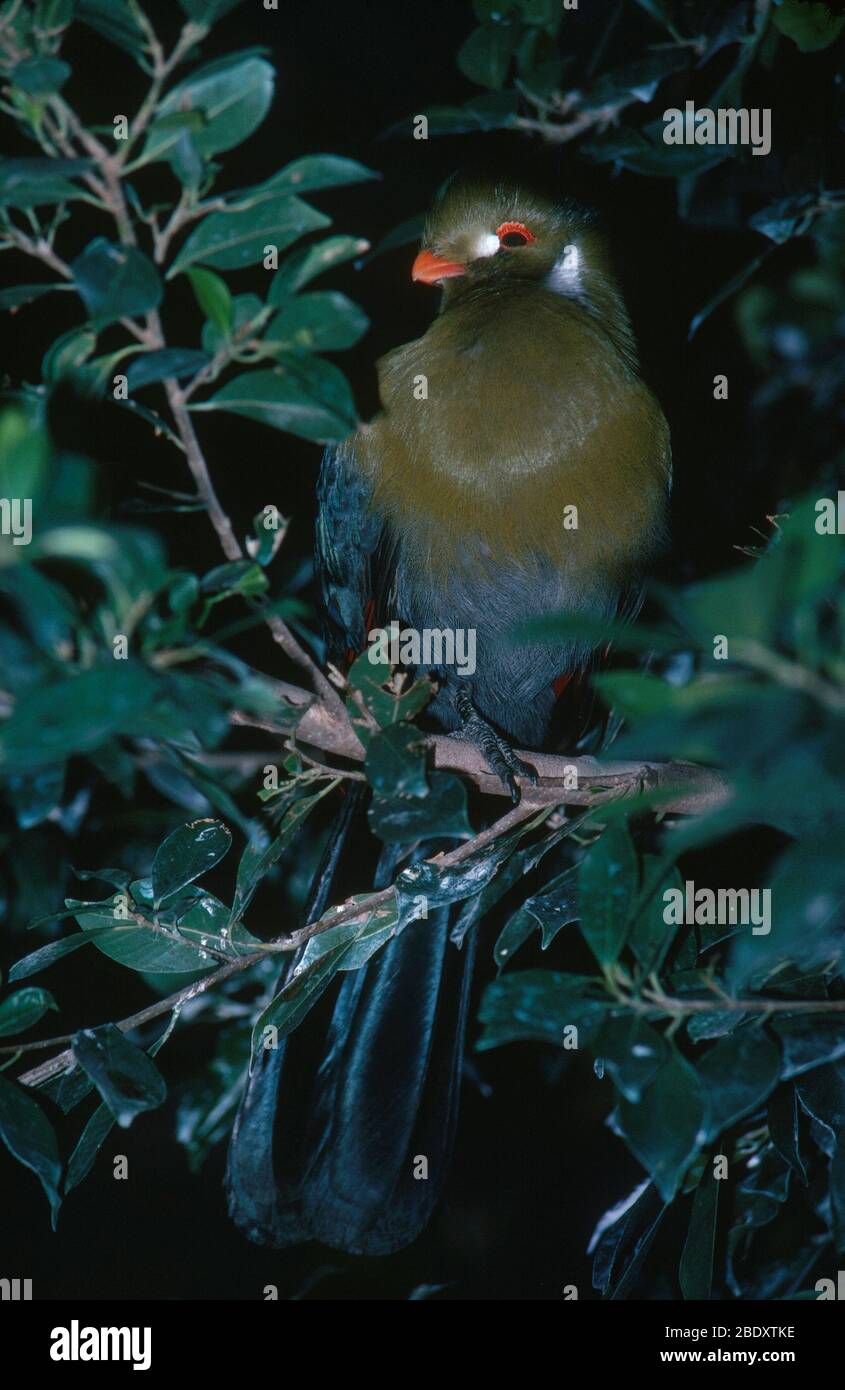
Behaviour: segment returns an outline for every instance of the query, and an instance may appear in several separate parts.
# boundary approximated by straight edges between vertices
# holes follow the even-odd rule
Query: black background
[[[605,213],[649,378],[672,427],[676,472],[674,546],[667,574],[686,580],[725,566],[782,498],[784,477],[765,469],[748,405],[756,383],[727,311],[717,314],[690,345],[686,333],[692,316],[759,248],[759,238],[745,232],[688,229],[676,218],[674,181],[641,178],[586,163],[571,145],[552,151],[510,134],[423,141],[381,138],[388,126],[433,104],[462,101],[472,94],[453,57],[473,22],[470,7],[455,0],[284,0],[275,13],[250,0],[216,27],[203,49],[206,58],[253,45],[267,45],[278,73],[276,98],[266,123],[247,145],[223,157],[222,190],[264,178],[303,153],[325,151],[354,156],[382,173],[382,180],[313,197],[341,230],[376,241],[401,221],[425,209],[444,176],[474,161],[532,169],[560,192],[584,198]],[[191,1176],[173,1139],[171,1107],[114,1134],[89,1179],[67,1200],[54,1235],[37,1181],[0,1152],[3,1215],[1,1274],[34,1278],[36,1298],[256,1299],[269,1283],[284,1297],[405,1299],[417,1284],[444,1284],[446,1299],[556,1299],[572,1282],[590,1297],[587,1242],[599,1216],[643,1178],[635,1161],[604,1125],[612,1090],[580,1055],[552,1078],[544,1049],[521,1045],[482,1055],[474,1064],[482,1085],[467,1082],[457,1152],[446,1201],[429,1231],[412,1249],[385,1260],[357,1260],[312,1248],[276,1254],[253,1248],[228,1224],[222,1190],[223,1154],[218,1150],[199,1176]],[[293,518],[291,554],[308,557],[318,449],[238,418],[219,415],[202,433],[221,498],[241,535],[258,508],[272,501]],[[97,459],[101,507],[118,513],[141,482],[183,488],[178,456],[122,411],[61,398],[51,420],[59,441],[80,443]],[[330,276],[366,309],[373,326],[358,348],[342,357],[364,416],[375,409],[373,363],[388,347],[422,333],[435,309],[431,290],[410,283],[411,246]],[[88,123],[110,126],[115,113],[133,114],[144,92],[143,74],[88,29],[74,28],[63,52],[76,71],[65,93]],[[101,958],[81,966],[78,954],[63,967],[63,1028],[103,1022],[149,1000],[141,986]],[[806,134],[824,127],[823,92],[809,59],[804,89],[785,88],[773,118],[782,193],[800,183],[813,147]],[[48,310],[17,318],[7,369],[12,380],[35,379],[47,343],[79,319],[69,296],[54,296]],[[215,538],[203,514],[160,519],[173,562],[200,571],[219,561]],[[587,1],[565,17],[566,34],[581,68],[587,65],[614,5]],[[174,285],[167,318],[168,342],[193,344],[198,322],[185,279]],[[61,252],[70,260],[102,226],[94,214],[70,222]],[[745,881],[772,846],[762,834],[733,846]],[[282,675],[278,650],[254,635],[239,648],[261,668]],[[195,1029],[168,1046],[168,1078],[190,1068]],[[164,38],[174,34],[180,13],[174,3],[146,6]],[[673,1274],[661,1275],[658,1246],[652,1294],[677,1297]],[[810,469],[799,430],[796,436],[783,468]],[[113,1182],[109,1154],[128,1154],[130,1181]],[[84,845],[77,862],[111,862],[104,843]],[[729,401],[713,402],[714,374],[729,376]],[[261,269],[239,274],[239,291],[263,286]],[[799,247],[780,254],[799,265],[807,254]]]

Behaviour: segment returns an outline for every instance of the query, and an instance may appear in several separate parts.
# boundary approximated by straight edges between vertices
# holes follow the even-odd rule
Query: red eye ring
[[[501,245],[513,249],[533,242],[537,239],[532,232],[523,224],[515,221],[506,221],[495,231]]]

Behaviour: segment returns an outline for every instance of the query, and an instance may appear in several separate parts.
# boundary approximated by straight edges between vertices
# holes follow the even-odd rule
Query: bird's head
[[[412,279],[444,288],[444,303],[468,289],[485,284],[498,286],[519,280],[538,282],[561,294],[577,296],[589,292],[590,278],[610,275],[604,244],[593,215],[572,203],[557,203],[517,183],[464,177],[453,178],[440,193],[427,219],[422,245],[412,269]]]

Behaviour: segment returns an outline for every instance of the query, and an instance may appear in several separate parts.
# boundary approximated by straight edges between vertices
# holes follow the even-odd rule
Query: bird
[[[429,670],[437,689],[426,712],[436,728],[473,743],[514,800],[535,777],[529,754],[562,737],[555,718],[568,683],[579,681],[595,659],[594,645],[581,636],[512,640],[517,626],[561,611],[606,620],[635,613],[649,567],[666,544],[672,449],[664,412],[640,374],[635,339],[602,226],[594,213],[572,200],[559,200],[520,181],[461,173],[448,181],[434,201],[411,272],[413,282],[440,289],[439,309],[422,336],[387,353],[378,364],[380,409],[373,421],[324,453],[317,489],[316,556],[328,658],[341,668],[365,648],[374,623],[401,622],[403,629],[475,630],[476,668],[470,676],[442,666]],[[449,941],[449,908],[438,908],[400,933],[361,969],[347,974],[287,1040],[261,1057],[250,1075],[230,1143],[227,1180],[231,1216],[251,1239],[277,1248],[312,1240],[356,1255],[387,1255],[407,1245],[423,1231],[442,1195],[454,1142],[477,927],[459,951]],[[318,874],[307,921],[322,914],[364,791],[357,782],[348,793]],[[389,882],[396,849],[384,846],[375,886]]]

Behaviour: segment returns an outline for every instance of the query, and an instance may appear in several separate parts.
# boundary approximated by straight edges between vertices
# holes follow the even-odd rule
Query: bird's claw
[[[497,736],[497,755],[485,754],[492,770],[498,775],[508,790],[514,806],[520,801],[521,793],[516,780],[516,776],[536,786],[538,782],[538,776],[535,768],[518,757],[506,741]]]
[[[456,736],[463,737],[479,749],[493,773],[497,775],[508,792],[514,805],[519,804],[521,792],[516,779],[520,778],[535,786],[539,780],[536,769],[518,756],[504,737],[477,711],[468,694],[463,691],[456,705],[462,722],[462,729],[456,732]]]

